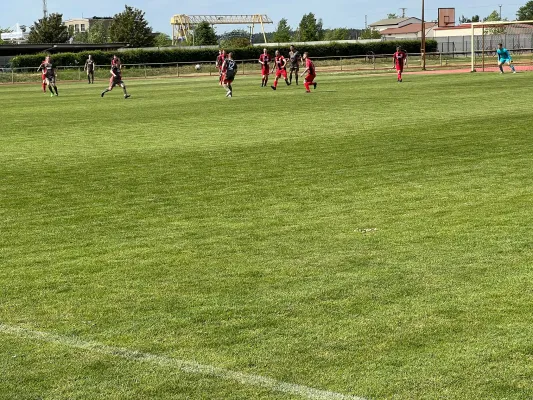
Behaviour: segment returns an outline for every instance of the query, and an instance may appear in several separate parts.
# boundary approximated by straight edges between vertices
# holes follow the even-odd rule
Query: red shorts
[[[276,79],[277,79],[281,76],[283,76],[285,80],[286,78],[287,80],[287,71],[284,69],[280,70],[276,70]]]
[[[46,74],[42,74],[42,80],[45,81],[46,79]]]
[[[403,72],[403,65],[396,65],[395,67],[398,72]]]
[[[305,81],[308,82],[313,82],[316,76],[316,74],[307,74],[305,78]]]
[[[270,70],[268,66],[262,66],[261,70],[261,74],[264,76],[268,76],[270,74]]]

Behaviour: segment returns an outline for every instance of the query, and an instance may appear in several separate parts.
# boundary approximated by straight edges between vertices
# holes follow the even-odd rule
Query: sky
[[[361,0],[339,0],[319,1],[297,0],[274,0],[263,2],[258,2],[247,0],[196,0],[185,3],[168,0],[127,0],[123,2],[111,2],[107,0],[74,1],[70,0],[47,0],[49,13],[62,13],[64,19],[98,16],[111,16],[124,10],[124,4],[141,9],[146,13],[146,18],[154,31],[171,34],[170,18],[176,14],[224,15],[245,14],[266,14],[274,21],[274,25],[267,25],[267,31],[273,31],[281,18],[286,18],[291,28],[296,28],[304,14],[311,12],[323,20],[324,28],[344,27],[349,28],[365,28],[365,14],[368,24],[387,17],[388,12],[401,15],[400,7],[406,7],[406,16],[421,17],[421,0],[382,0],[377,4]],[[519,3],[514,0],[510,3],[498,2],[494,0],[471,0],[467,3],[460,0],[425,0],[425,10],[426,20],[436,20],[439,7],[456,8],[456,24],[463,13],[467,18],[477,14],[484,18],[502,5],[502,16],[512,20],[516,19],[516,10],[527,2]],[[11,27],[17,23],[29,26],[42,16],[42,0],[5,0],[8,6],[3,6],[0,15],[0,27],[4,28]],[[247,29],[245,25],[237,26],[220,25],[216,27],[217,34],[234,29]],[[261,29],[256,26],[256,32]]]

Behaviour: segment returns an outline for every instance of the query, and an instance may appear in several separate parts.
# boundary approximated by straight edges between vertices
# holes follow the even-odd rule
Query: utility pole
[[[422,70],[426,70],[425,49],[426,39],[425,30],[424,9],[424,0],[422,0],[421,20],[421,29],[422,27],[421,36],[421,54]]]
[[[43,18],[47,18],[48,17],[47,4],[47,0],[42,0],[43,2]]]
[[[499,18],[501,22],[502,19],[502,14],[501,10],[502,8],[502,4],[497,5],[499,6]]]
[[[405,12],[407,8],[400,8],[401,11],[402,9],[402,18],[406,17],[405,16]]]
[[[367,28],[367,15],[365,15],[365,31]]]

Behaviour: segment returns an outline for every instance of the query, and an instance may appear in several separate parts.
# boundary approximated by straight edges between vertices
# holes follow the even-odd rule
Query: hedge
[[[123,64],[149,64],[183,62],[213,62],[216,58],[218,51],[214,49],[167,48],[159,50],[150,50],[136,49],[119,52],[101,51],[84,51],[77,53],[57,53],[51,55],[53,63],[58,66],[74,66],[79,65],[83,66],[90,53],[98,65],[104,65],[109,64],[113,54],[119,55]],[[420,41],[412,40],[404,41],[388,41],[361,43],[334,43],[317,45],[299,46],[299,52],[308,51],[311,57],[326,57],[377,54],[393,54],[399,44],[409,53],[420,53]],[[37,67],[45,56],[42,52],[38,54],[16,56],[11,61],[14,68]],[[257,59],[262,52],[262,47],[248,47],[233,50],[235,60]],[[437,51],[437,42],[433,40],[426,40],[426,52],[432,52]],[[288,45],[280,49],[283,55],[288,53]]]

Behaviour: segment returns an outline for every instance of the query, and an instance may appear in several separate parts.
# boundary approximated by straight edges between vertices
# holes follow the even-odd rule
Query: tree
[[[172,40],[169,35],[163,33],[159,33],[155,38],[154,42],[155,46],[160,47],[171,46],[172,44]]]
[[[106,25],[104,21],[100,20],[95,22],[90,27],[88,34],[88,42],[94,44],[103,44],[108,42],[109,34],[108,29],[108,25]]]
[[[387,13],[387,19],[395,19],[400,18],[397,14],[393,13],[389,13],[388,15]]]
[[[381,39],[381,34],[378,32],[380,31],[374,30],[369,28],[362,31],[360,36],[359,39]]]
[[[480,22],[480,17],[479,15],[475,15],[471,18],[471,22]]]
[[[328,41],[342,40],[346,40],[350,39],[350,33],[348,29],[346,28],[335,28],[337,29],[328,30],[325,34],[325,35],[324,39]]]
[[[202,22],[198,24],[194,32],[194,45],[214,45],[218,44],[217,37],[213,28],[208,22]]]
[[[287,19],[283,18],[279,21],[277,28],[278,29],[274,32],[273,41],[279,43],[286,43],[290,41],[291,39],[291,32],[290,27],[288,24]]]
[[[525,20],[533,20],[533,0],[530,0],[523,6],[519,8],[516,14],[518,20],[524,21]]]
[[[79,32],[75,34],[74,33],[73,39],[74,43],[89,43],[89,38],[88,40],[89,35],[88,32]]]
[[[133,47],[146,47],[153,46],[154,42],[154,38],[152,34],[152,29],[144,17],[145,13],[141,10],[126,5],[124,11],[115,15],[109,29],[109,34],[112,42],[124,42],[128,43]]]
[[[221,44],[223,47],[234,48],[241,48],[250,46],[250,34],[245,30],[239,29],[241,30],[234,30],[224,34],[221,38]]]
[[[500,15],[497,10],[495,10],[489,14],[483,21],[501,21]]]
[[[301,41],[316,41],[320,40],[320,36],[323,32],[322,27],[322,22],[320,19],[317,23],[314,13],[310,13],[303,16],[301,21],[299,25],[299,35]]]
[[[46,17],[38,20],[30,28],[28,39],[28,43],[66,43],[69,39],[68,28],[62,23],[62,14],[57,13],[53,13]]]

